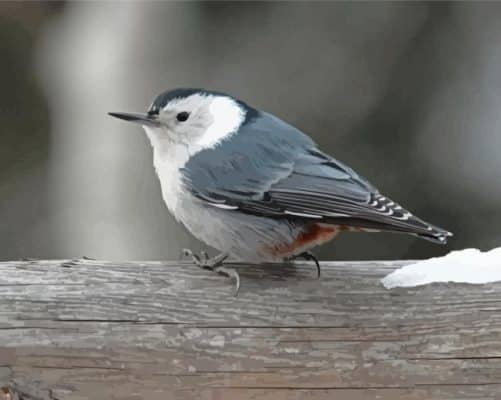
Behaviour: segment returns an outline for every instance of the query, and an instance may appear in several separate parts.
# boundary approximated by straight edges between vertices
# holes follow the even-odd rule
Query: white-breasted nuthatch
[[[383,195],[373,186],[349,167],[318,149],[310,137],[269,113],[257,110],[229,95],[201,89],[176,89],[165,92],[157,97],[146,114],[108,113],[114,117],[141,124],[146,131],[154,152],[154,166],[160,181],[163,198],[169,210],[195,237],[223,253],[211,259],[193,255],[198,265],[234,277],[239,282],[238,273],[221,264],[230,255],[243,261],[277,261],[302,256],[316,261],[307,250],[334,238],[341,230],[386,231],[408,233],[442,244],[451,233],[423,221]]]

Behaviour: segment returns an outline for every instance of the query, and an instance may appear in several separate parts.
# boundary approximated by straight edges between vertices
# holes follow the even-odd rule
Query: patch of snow
[[[435,282],[451,282],[477,284],[482,284],[492,282],[501,281],[501,246],[486,252],[482,252],[477,249],[466,249],[459,251],[453,251],[445,256],[428,259],[402,267],[389,274],[381,280],[382,284],[388,289],[399,287],[410,287],[427,284]]]

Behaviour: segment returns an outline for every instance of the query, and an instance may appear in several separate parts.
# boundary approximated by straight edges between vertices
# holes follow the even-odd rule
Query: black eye
[[[182,122],[186,121],[189,117],[190,114],[187,112],[179,112],[176,117],[178,121]]]

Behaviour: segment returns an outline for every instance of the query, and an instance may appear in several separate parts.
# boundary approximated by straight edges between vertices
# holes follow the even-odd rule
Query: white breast
[[[153,147],[153,163],[161,185],[162,196],[170,212],[178,219],[178,214],[176,211],[180,197],[180,193],[183,188],[181,180],[181,174],[180,169],[184,167],[189,158],[189,152],[187,146],[181,143],[176,143],[168,141],[165,143],[156,143]],[[145,127],[148,136],[152,142],[157,141],[159,137],[149,132],[149,128]]]

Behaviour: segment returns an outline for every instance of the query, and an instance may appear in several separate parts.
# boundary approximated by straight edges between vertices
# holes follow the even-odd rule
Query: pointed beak
[[[143,114],[135,113],[125,113],[113,112],[109,112],[108,115],[127,121],[149,126],[159,126],[159,121],[155,117]]]

